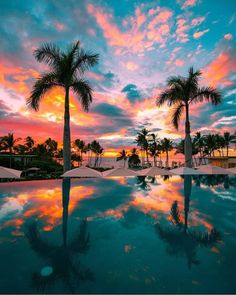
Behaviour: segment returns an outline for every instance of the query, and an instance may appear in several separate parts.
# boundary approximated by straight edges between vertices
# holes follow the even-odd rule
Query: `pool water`
[[[236,293],[236,177],[226,176],[187,176],[183,178],[176,176],[169,178],[134,177],[126,178],[55,180],[4,183],[0,183],[0,293],[172,293]]]

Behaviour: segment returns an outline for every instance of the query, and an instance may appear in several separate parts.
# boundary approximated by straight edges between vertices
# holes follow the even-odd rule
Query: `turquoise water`
[[[188,177],[183,178],[175,176],[169,179],[157,178],[142,178],[78,179],[70,180],[57,180],[5,183],[0,183],[0,293],[236,293],[236,284],[235,280],[236,268],[236,181],[234,177],[215,176],[194,178]]]

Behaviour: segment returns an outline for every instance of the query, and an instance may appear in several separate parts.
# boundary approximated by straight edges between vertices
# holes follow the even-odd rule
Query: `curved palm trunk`
[[[168,150],[166,150],[166,166],[165,164],[166,168],[169,168],[169,157]]]
[[[69,100],[69,88],[66,88],[65,91],[65,101],[64,120],[64,125],[63,144],[63,156],[64,168],[64,172],[65,172],[71,169],[71,145],[70,126],[70,119]]]
[[[190,130],[189,113],[189,106],[190,105],[186,104],[186,114],[185,131],[185,139],[184,143],[185,161],[185,166],[191,168],[192,166],[192,143],[190,134]]]

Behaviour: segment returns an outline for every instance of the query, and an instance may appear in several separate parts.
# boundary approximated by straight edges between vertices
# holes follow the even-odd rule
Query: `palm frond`
[[[195,102],[193,103],[202,102],[205,100],[212,103],[213,105],[217,105],[222,102],[222,96],[220,92],[216,89],[212,87],[201,87],[200,89],[199,87],[195,94],[191,99],[190,102]]]
[[[171,214],[172,222],[179,227],[182,227],[183,225],[182,220],[181,222],[180,214],[178,206],[178,201],[174,201],[174,202],[171,207],[171,212],[170,212]]]
[[[34,55],[37,61],[41,62],[45,62],[47,64],[51,65],[60,63],[61,57],[61,52],[59,48],[54,44],[49,43],[45,43],[39,48],[34,51]]]
[[[83,74],[85,71],[94,66],[98,63],[99,59],[99,55],[91,52],[86,52],[82,49],[81,48],[78,52],[78,55],[75,61],[73,69],[73,73],[77,71],[81,74]]]
[[[52,88],[55,86],[59,86],[59,84],[57,82],[57,75],[53,72],[49,72],[51,73],[41,75],[37,80],[33,86],[33,89],[30,96],[27,100],[27,102],[26,102],[29,107],[37,111],[39,108],[39,104],[44,95]]]
[[[174,110],[172,116],[172,122],[175,128],[178,129],[180,119],[184,108],[184,104],[180,103]]]
[[[80,79],[81,80],[77,80],[72,83],[71,86],[73,90],[78,96],[81,101],[82,106],[85,111],[88,111],[90,103],[91,103],[93,98],[92,97],[92,89],[88,82],[84,80]]]
[[[180,98],[182,98],[180,89],[174,88],[169,88],[165,90],[164,90],[159,96],[156,101],[157,106],[159,107],[167,103],[168,106],[172,106],[173,105],[179,101],[182,99]]]

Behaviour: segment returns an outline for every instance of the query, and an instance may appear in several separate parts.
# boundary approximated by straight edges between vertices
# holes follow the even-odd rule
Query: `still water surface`
[[[236,293],[236,177],[214,176],[187,177],[183,178],[176,176],[169,179],[136,177],[128,178],[93,179],[55,180],[7,183],[0,184],[0,293]]]

